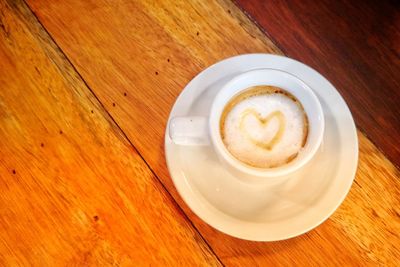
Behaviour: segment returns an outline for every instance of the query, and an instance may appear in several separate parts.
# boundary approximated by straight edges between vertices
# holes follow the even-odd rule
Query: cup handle
[[[194,146],[204,146],[210,144],[209,132],[208,121],[208,117],[194,116],[189,117],[175,117],[170,120],[169,127],[169,135],[172,140],[175,144],[181,145]]]

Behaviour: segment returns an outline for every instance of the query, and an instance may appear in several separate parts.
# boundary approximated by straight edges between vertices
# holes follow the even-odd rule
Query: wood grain
[[[348,103],[356,121],[358,127],[387,155],[390,160],[400,167],[400,146],[396,145],[400,134],[400,76],[400,2],[388,0],[379,1],[367,0],[346,1],[342,0],[336,1],[324,0],[320,1],[306,0],[267,1],[255,0],[235,0],[255,20],[287,55],[303,62],[316,69],[329,79],[338,89]]]
[[[201,266],[220,265],[217,259],[138,154],[114,123],[38,23],[25,4],[18,1],[0,1],[0,218],[0,266],[142,266],[153,264],[160,266]]]
[[[158,2],[142,1],[57,1],[39,0],[29,1],[29,5],[82,76],[155,173],[189,216],[224,264],[231,266],[299,265],[353,265],[380,264],[393,265],[400,260],[399,248],[399,173],[366,137],[360,134],[360,162],[355,184],[342,206],[328,221],[308,234],[286,241],[270,243],[259,243],[240,240],[225,235],[208,226],[193,214],[179,197],[172,183],[166,168],[163,151],[164,130],[168,114],[175,99],[187,82],[205,67],[225,57],[248,52],[264,52],[281,53],[231,2],[227,1],[165,1]]]

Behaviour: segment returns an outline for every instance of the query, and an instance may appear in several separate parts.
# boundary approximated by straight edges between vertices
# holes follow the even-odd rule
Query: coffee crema
[[[290,162],[295,158],[304,146],[306,142],[308,134],[308,118],[301,103],[292,94],[278,87],[264,85],[251,87],[231,99],[225,107],[222,113],[220,121],[220,132],[223,142],[230,153],[240,161],[251,166],[261,168],[271,168],[280,166]]]

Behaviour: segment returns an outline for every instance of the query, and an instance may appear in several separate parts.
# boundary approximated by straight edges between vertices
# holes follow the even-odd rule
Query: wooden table
[[[285,241],[267,243],[244,241],[223,234],[207,225],[192,213],[180,197],[173,185],[164,161],[163,136],[169,111],[184,86],[201,70],[225,57],[252,52],[284,54],[235,4],[227,0],[201,1],[97,1],[1,0],[0,15],[0,266],[149,266],[201,266],[350,265],[396,265],[400,260],[400,172],[362,132],[358,132],[360,151],[359,164],[355,182],[345,201],[329,220],[307,234]],[[354,114],[374,110],[374,105],[348,101]],[[393,114],[398,115],[398,102],[389,102]],[[353,90],[351,86],[340,84],[339,91]],[[363,131],[369,133],[368,124],[362,124]],[[271,38],[281,38],[278,31]],[[357,125],[363,120],[356,116]],[[391,135],[374,129],[376,133]]]

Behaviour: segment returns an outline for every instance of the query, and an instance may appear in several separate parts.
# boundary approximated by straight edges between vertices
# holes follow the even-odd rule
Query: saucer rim
[[[330,87],[331,93],[335,93],[342,105],[342,110],[348,117],[350,124],[346,126],[351,128],[352,139],[354,142],[354,148],[352,156],[353,162],[349,175],[347,186],[341,192],[341,197],[336,199],[336,204],[318,220],[314,223],[300,231],[291,234],[283,235],[279,237],[271,235],[248,235],[246,231],[238,232],[237,230],[227,229],[222,225],[215,223],[196,208],[197,204],[190,200],[190,197],[196,196],[195,192],[190,194],[178,183],[177,175],[173,169],[172,164],[168,155],[169,146],[173,145],[170,140],[166,129],[165,136],[165,155],[168,171],[176,189],[184,201],[197,216],[212,227],[226,234],[242,239],[253,241],[276,241],[288,239],[305,233],[317,227],[329,218],[338,208],[341,205],[348,194],[355,178],[356,171],[357,171],[359,151],[357,131],[352,115],[345,101],[333,85],[323,76],[315,70],[308,66],[296,60],[286,57],[277,55],[260,53],[252,53],[239,55],[227,58],[215,63],[202,71],[191,80],[184,88],[176,100],[170,112],[167,123],[167,130],[171,119],[176,107],[177,103],[188,94],[187,88],[190,88],[196,80],[200,79],[203,75],[209,75],[218,66],[229,63],[229,61],[239,60],[241,58],[248,58],[250,61],[252,57],[263,57],[266,61],[267,59],[288,61],[302,68],[310,75],[313,75],[318,78],[323,82],[325,87]],[[246,222],[225,214],[220,214],[247,225],[255,222]],[[290,73],[286,68],[276,68]],[[188,188],[191,192],[193,189],[189,184]],[[212,208],[216,209],[212,204],[208,203]],[[297,78],[299,74],[293,73]],[[210,84],[202,87],[207,88]],[[304,81],[304,76],[300,78]],[[245,71],[252,70],[251,68]]]

